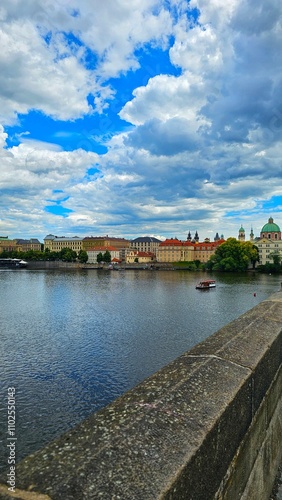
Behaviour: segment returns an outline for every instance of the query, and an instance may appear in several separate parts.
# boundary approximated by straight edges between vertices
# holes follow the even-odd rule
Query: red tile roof
[[[166,239],[166,240],[160,243],[159,247],[166,246],[183,246],[183,242],[177,239]]]

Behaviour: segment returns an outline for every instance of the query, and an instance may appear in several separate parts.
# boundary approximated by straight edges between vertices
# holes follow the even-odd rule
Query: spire
[[[199,238],[197,230],[195,233],[194,239],[197,243],[199,240]]]
[[[187,241],[191,241],[192,239],[192,237],[190,231],[188,232]]]

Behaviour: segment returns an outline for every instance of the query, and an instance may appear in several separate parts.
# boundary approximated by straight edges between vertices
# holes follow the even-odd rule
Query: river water
[[[0,382],[0,436],[5,455],[7,424],[7,387],[16,388],[16,410],[17,460],[31,453],[96,411],[178,356],[269,296],[280,289],[281,276],[254,274],[227,274],[211,275],[217,282],[217,288],[207,291],[196,290],[195,285],[204,276],[201,272],[132,270],[119,272],[98,270],[54,271],[10,270],[0,270],[0,309],[1,313],[0,336],[1,369]]]

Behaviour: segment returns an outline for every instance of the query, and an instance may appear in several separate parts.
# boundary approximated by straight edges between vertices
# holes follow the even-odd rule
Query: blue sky
[[[198,231],[201,239],[223,233],[225,237],[237,235],[241,223],[248,234],[252,227],[256,236],[270,216],[282,226],[281,154],[282,112],[282,9],[280,1],[226,0],[110,0],[10,0],[9,4],[0,7],[0,166],[0,235],[12,237],[37,237],[42,240],[50,232],[57,235],[111,235],[129,238],[144,235],[186,238],[188,231]]]

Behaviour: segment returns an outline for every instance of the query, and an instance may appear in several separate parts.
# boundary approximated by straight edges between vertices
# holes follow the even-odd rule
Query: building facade
[[[8,236],[0,236],[0,253],[4,251],[7,252],[17,251],[16,243],[15,240],[10,240]]]
[[[39,251],[41,251],[42,246],[40,242],[37,238],[30,238],[29,240],[23,239],[14,239],[12,240],[7,237],[9,236],[0,236],[0,253],[4,251],[9,252],[15,251],[22,252],[26,252],[30,250]]]
[[[78,253],[82,248],[82,244],[83,238],[77,237],[78,236],[72,237],[58,237],[51,234],[47,235],[44,239],[44,251],[48,248],[50,251],[59,252],[64,248],[68,248]]]
[[[105,236],[101,236],[94,237],[96,236],[90,236],[92,237],[87,237],[83,238],[82,243],[82,249],[86,251],[95,247],[108,247],[110,246],[115,248],[119,250],[122,249],[129,248],[130,246],[130,241],[125,239],[126,238],[120,238]]]
[[[267,222],[262,228],[260,234],[260,238],[253,242],[258,247],[259,255],[259,264],[264,265],[268,263],[273,263],[273,255],[278,254],[282,257],[282,247],[281,232],[280,228],[274,221],[272,217],[270,217]]]
[[[217,247],[226,241],[224,239],[220,239],[211,243],[209,239],[207,239],[203,242],[198,242],[194,240],[187,239],[187,241],[181,241],[176,238],[174,239],[168,239],[160,243],[157,252],[157,262],[189,262],[193,261],[198,260],[202,263],[206,263],[214,253]]]
[[[156,257],[154,253],[150,252],[144,252],[136,250],[129,250],[126,254],[126,255],[125,259],[126,263],[134,263],[136,262],[145,264],[152,263],[156,260]]]
[[[147,236],[143,237],[139,237],[133,240],[131,240],[131,247],[141,252],[153,252],[155,255],[161,241],[156,238]]]
[[[20,239],[16,240],[17,251],[26,252],[31,250],[36,251],[41,251],[41,244],[39,240],[35,238],[31,238],[28,240],[24,239]]]
[[[226,241],[224,239],[220,239],[213,242],[208,241],[210,240],[206,240],[203,242],[198,242],[200,243],[194,245],[194,259],[192,260],[198,260],[202,263],[206,263],[211,257],[215,252],[217,247]]]
[[[88,256],[88,263],[91,264],[97,263],[97,257],[100,253],[104,254],[107,250],[110,253],[111,257],[111,261],[115,261],[116,262],[120,261],[120,251],[114,247],[110,246],[103,246],[99,247],[95,247],[86,251]]]

